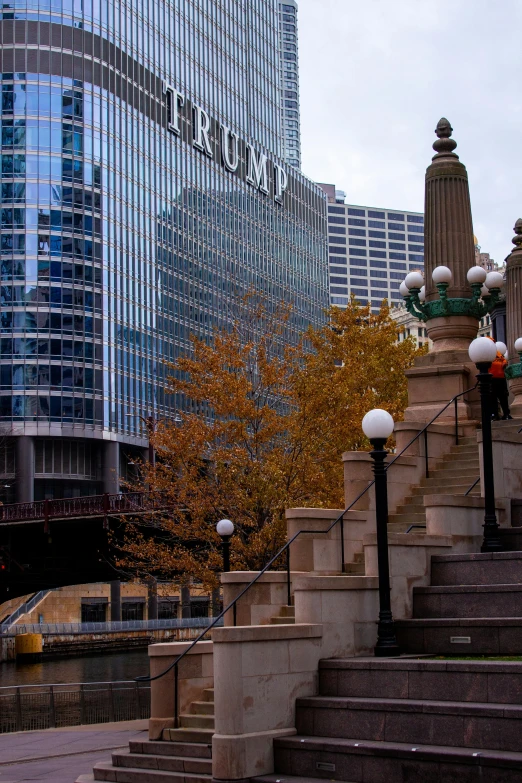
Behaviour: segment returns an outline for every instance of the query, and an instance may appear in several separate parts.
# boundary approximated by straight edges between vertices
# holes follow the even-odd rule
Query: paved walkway
[[[148,728],[148,720],[119,722],[41,731],[10,733],[0,735],[0,783],[22,783],[26,781],[52,783],[74,783],[79,775],[90,773],[96,761],[109,760],[113,749],[127,747],[129,740],[136,738],[143,738]]]

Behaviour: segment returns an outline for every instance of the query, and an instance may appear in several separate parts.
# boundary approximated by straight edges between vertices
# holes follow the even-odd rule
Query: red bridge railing
[[[58,499],[52,499],[23,503],[7,504],[0,507],[0,522],[47,521],[54,519],[61,519],[94,516],[104,516],[150,511],[162,507],[158,495],[142,492],[129,492],[125,493],[108,494]]]

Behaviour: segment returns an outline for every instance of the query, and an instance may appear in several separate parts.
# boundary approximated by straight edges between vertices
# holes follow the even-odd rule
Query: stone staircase
[[[413,658],[391,659],[359,658],[320,661],[319,696],[298,699],[296,705],[297,735],[276,739],[274,743],[275,774],[254,778],[259,783],[288,783],[300,781],[337,780],[352,783],[447,783],[520,783],[522,776],[522,662],[447,661]]]
[[[478,444],[475,437],[460,439],[459,445],[455,446],[444,456],[435,469],[430,470],[430,476],[421,480],[420,484],[412,489],[410,493],[398,507],[395,513],[389,516],[389,524],[388,528],[390,532],[405,532],[410,525],[426,525],[426,517],[424,503],[424,496],[430,494],[449,494],[464,495],[479,476],[480,469]],[[479,482],[468,494],[477,496],[481,494]]]
[[[292,605],[289,606],[281,606],[279,614],[275,616],[270,618],[270,624],[274,625],[289,624],[295,624],[295,607]]]
[[[80,776],[75,783],[92,783],[92,781],[115,781],[119,783],[187,783],[207,783],[212,780],[212,736],[214,732],[214,689],[205,689],[202,700],[192,702],[188,713],[180,715],[181,728],[164,730],[162,741],[131,741],[128,750],[119,750],[112,753],[112,762],[98,762],[93,769],[93,774]]]
[[[481,554],[461,554],[432,556],[431,586],[413,588],[413,618],[397,622],[398,640],[402,650],[408,653],[426,653],[444,655],[485,655],[522,656],[522,551]]]

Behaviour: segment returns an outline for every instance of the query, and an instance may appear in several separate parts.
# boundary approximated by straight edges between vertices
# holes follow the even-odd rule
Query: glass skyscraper
[[[299,87],[298,48],[298,25],[297,14],[298,10],[296,0],[279,0],[280,35],[280,63],[281,85],[281,98],[283,133],[283,156],[288,165],[300,168],[301,162]]]
[[[281,44],[278,0],[122,0],[9,0],[3,4],[1,27],[2,129],[1,238],[0,433],[7,444],[0,470],[5,502],[116,491],[127,464],[147,445],[146,418],[172,417],[184,402],[165,396],[166,364],[189,346],[189,335],[209,336],[213,327],[229,324],[239,297],[252,289],[274,304],[283,300],[294,305],[285,340],[294,343],[309,323],[318,323],[328,302],[325,195],[322,190],[284,162],[281,105]]]

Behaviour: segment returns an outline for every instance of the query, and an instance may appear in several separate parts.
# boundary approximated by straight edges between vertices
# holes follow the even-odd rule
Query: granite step
[[[477,459],[475,463],[469,465],[466,463],[462,466],[458,463],[453,463],[430,471],[430,478],[446,478],[457,474],[460,478],[465,476],[469,478],[477,477],[479,472],[479,460]]]
[[[413,587],[413,618],[493,618],[522,617],[522,584],[500,584],[496,585],[487,584],[483,585],[462,585]]]
[[[448,655],[522,656],[522,616],[494,618],[483,617],[467,618],[420,618],[396,621],[397,639],[402,652],[408,654]]]
[[[183,727],[181,728],[168,728],[163,730],[162,735],[162,740],[168,742],[194,743],[211,745],[214,732],[214,728],[191,728]]]
[[[176,742],[130,740],[129,745],[130,752],[136,754],[168,755],[206,759],[212,759],[212,747],[211,743]]]
[[[348,563],[344,565],[344,574],[352,576],[365,576],[365,563]]]
[[[134,753],[128,750],[112,752],[112,761],[113,767],[121,767],[137,769],[158,770],[170,772],[187,773],[199,775],[201,774],[211,776],[212,774],[212,760],[170,755]]]
[[[393,514],[389,515],[388,520],[389,524],[400,524],[408,526],[408,525],[421,523],[426,524],[426,515],[425,511],[422,512],[415,512],[400,514]]]
[[[212,711],[212,714],[199,714],[185,713],[180,715],[180,724],[181,728],[194,729],[214,729],[214,715]]]
[[[450,482],[438,480],[426,485],[415,487],[413,487],[411,491],[412,495],[425,497],[427,495],[438,494],[465,495],[468,489],[472,486],[473,482],[468,479],[461,481],[455,479]]]
[[[203,698],[206,700],[214,702],[214,688],[208,688],[203,690]]]
[[[191,711],[193,714],[204,715],[214,715],[214,706],[215,706],[213,701],[193,701],[190,706]]]
[[[424,656],[419,658],[407,657],[386,660],[373,658],[327,659],[319,661],[319,692],[321,696],[449,701],[522,705],[522,661],[494,661],[438,660]],[[426,622],[436,625],[447,621],[432,620]],[[466,627],[459,627],[459,636],[466,631]],[[422,621],[408,621],[415,624]],[[496,621],[499,625],[505,621]]]
[[[358,783],[381,783],[386,780],[390,783],[439,783],[456,780],[463,783],[520,783],[522,767],[522,753],[517,752],[466,748],[451,748],[439,745],[415,745],[397,742],[374,742],[366,740],[300,736],[296,736],[274,739],[274,762],[279,781],[282,775],[294,775],[301,779],[309,777]]]
[[[472,585],[522,584],[522,552],[505,552],[478,554],[437,555],[431,557],[431,582],[433,586]]]
[[[450,747],[483,747],[494,750],[522,752],[522,705],[513,705],[430,700],[336,697],[308,697],[296,699],[296,730],[299,735],[344,738],[357,737],[364,740],[425,744],[443,744]]]
[[[115,767],[109,762],[98,762],[93,769],[93,774],[94,780],[101,781],[112,781],[118,783],[175,783],[207,783],[212,780],[212,775],[196,774],[163,770],[125,767]]]

